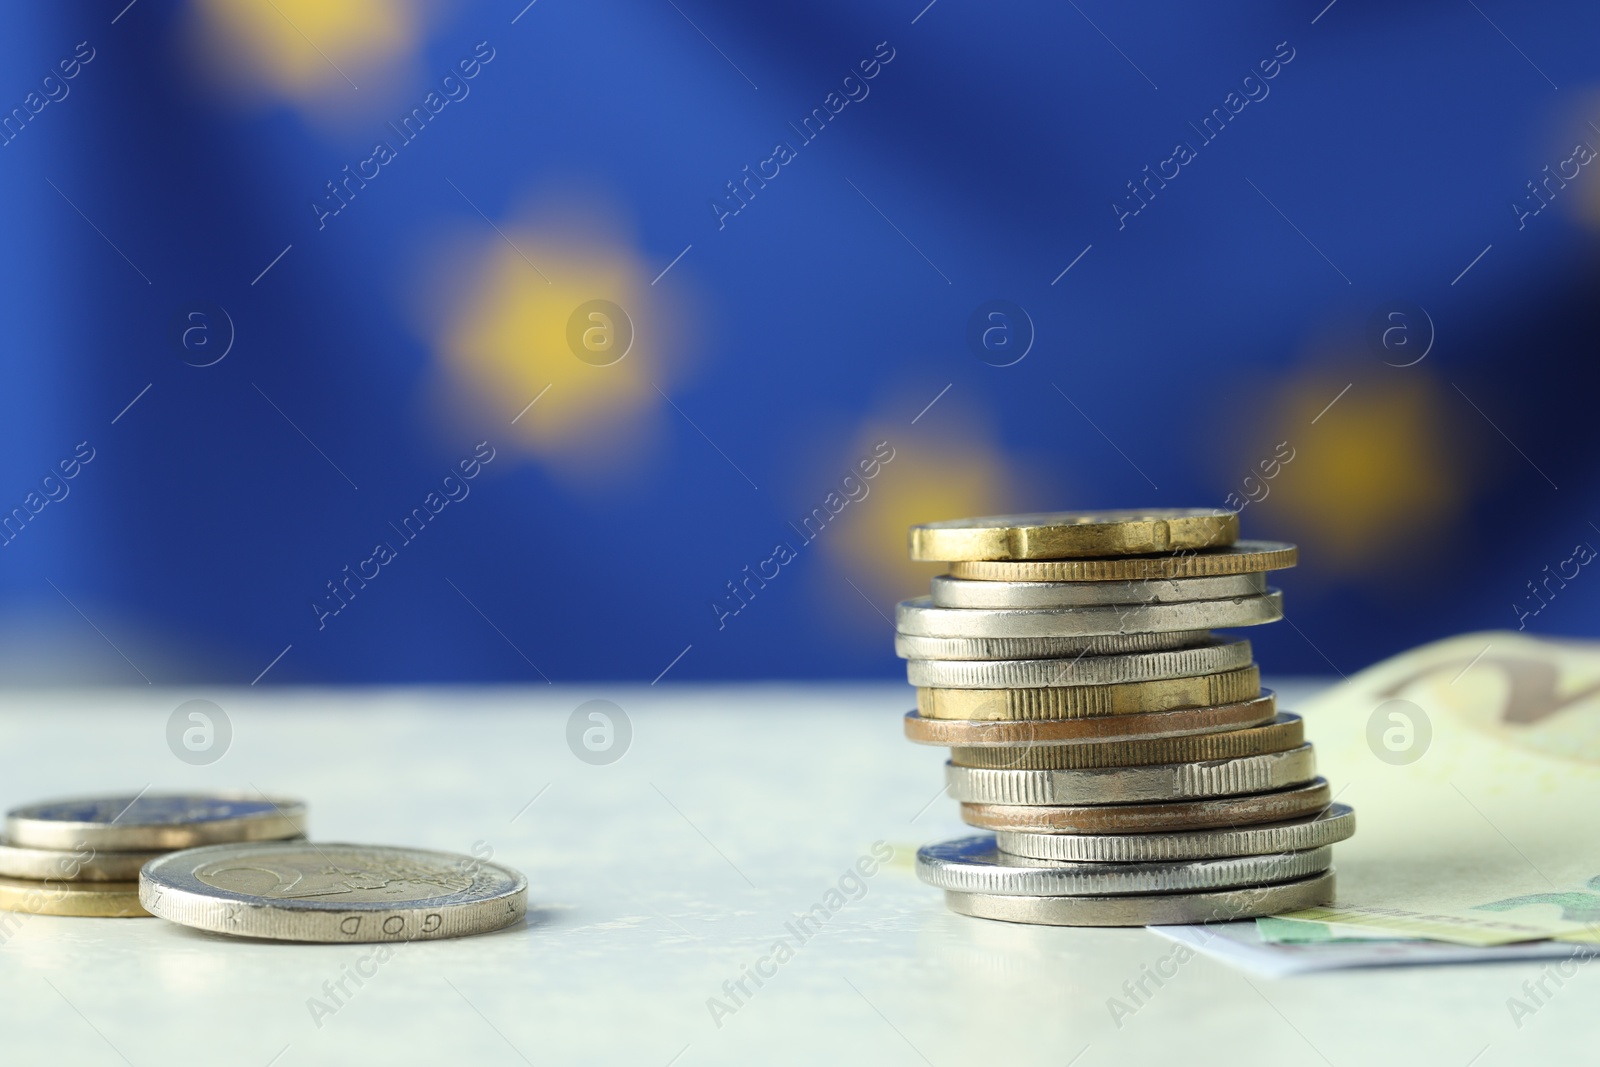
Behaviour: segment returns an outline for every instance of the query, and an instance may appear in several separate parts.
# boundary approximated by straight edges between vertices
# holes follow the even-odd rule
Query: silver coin
[[[1194,630],[1080,637],[969,638],[961,637],[931,637],[896,633],[895,653],[903,659],[938,661],[961,660],[1049,659],[1087,655],[1116,655],[1147,651],[1156,651],[1201,645],[1211,638],[1207,630]]]
[[[222,794],[142,794],[64,799],[19,807],[7,813],[5,833],[12,844],[34,848],[73,850],[85,847],[111,851],[168,850],[222,842],[286,839],[306,834],[306,808],[302,801],[226,793]]]
[[[1226,921],[1284,913],[1327,904],[1335,897],[1335,872],[1331,869],[1309,878],[1249,888],[1206,892],[1113,896],[1021,896],[945,891],[947,907],[968,916],[1028,924],[1096,927],[1170,925]]]
[[[916,873],[921,880],[940,889],[984,894],[1054,896],[1097,896],[1196,891],[1253,886],[1307,877],[1325,871],[1332,863],[1332,850],[1327,847],[1271,854],[1172,862],[1108,863],[1071,863],[1020,859],[998,852],[994,835],[981,835],[923,846],[916,855]]]
[[[223,934],[288,941],[337,943],[430,940],[490,932],[520,921],[526,912],[526,877],[509,868],[470,856],[416,849],[366,845],[274,842],[220,845],[174,853],[146,865],[140,876],[140,903],[150,913],[184,925]]]
[[[0,838],[0,877],[31,880],[106,882],[135,882],[145,862],[165,855],[164,851],[107,852],[88,847],[65,850],[33,848],[15,845]]]
[[[1271,589],[1266,594],[1229,599],[1160,604],[1113,605],[1055,609],[995,609],[935,607],[928,596],[899,603],[895,621],[898,632],[916,636],[981,638],[1076,637],[1237,627],[1273,622],[1282,617],[1281,593]]]
[[[1347,839],[1355,832],[1355,816],[1351,807],[1334,803],[1326,812],[1310,818],[1257,826],[1189,832],[1090,835],[1086,834],[1055,834],[1003,831],[995,833],[997,848],[1006,855],[1044,861],[1092,863],[1140,863],[1202,859],[1296,851],[1324,847]]]
[[[1266,792],[1301,784],[1315,777],[1315,756],[1310,743],[1283,752],[1189,763],[1068,770],[1025,770],[974,768],[945,764],[949,796],[961,802],[1006,805],[1089,805],[1196,799]]]
[[[1252,661],[1252,650],[1248,640],[1225,641],[1215,637],[1208,644],[1192,648],[1155,652],[1048,659],[1002,660],[908,660],[907,675],[911,685],[919,687],[954,688],[1030,688],[1123,683],[1197,676],[1248,667]]]
[[[1260,595],[1268,591],[1266,573],[1240,575],[1118,581],[1058,582],[995,581],[936,576],[931,581],[931,602],[936,607],[1003,609],[1047,609],[1090,606],[1188,602]]]

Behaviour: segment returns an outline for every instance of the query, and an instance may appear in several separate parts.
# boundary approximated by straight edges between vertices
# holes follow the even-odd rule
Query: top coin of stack
[[[306,829],[306,806],[299,801],[255,795],[160,795],[143,793],[59,800],[18,807],[7,813],[4,838],[0,840],[0,910],[41,914],[111,917],[140,917],[149,914],[139,903],[139,876],[144,864],[181,848],[218,843],[302,838]]]
[[[1312,906],[1332,899],[1330,845],[1354,832],[1353,812],[1331,804],[1298,716],[1277,711],[1274,694],[1260,689],[1249,641],[1213,636],[1211,629],[1269,623],[1282,617],[1281,595],[1265,583],[1266,572],[1296,564],[1294,545],[1238,540],[1238,514],[1213,508],[1006,515],[927,524],[910,530],[912,558],[951,563],[950,574],[933,579],[932,595],[898,605],[896,646],[919,697],[904,726],[910,740],[952,748],[946,779],[967,823],[999,833],[925,847],[918,855],[919,876],[946,891],[952,909],[981,917],[1064,925],[1139,925],[1235,918]]]

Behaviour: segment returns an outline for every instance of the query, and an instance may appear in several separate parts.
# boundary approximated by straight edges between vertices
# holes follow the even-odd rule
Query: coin
[[[1051,861],[1137,863],[1265,854],[1322,847],[1348,839],[1355,830],[1355,814],[1350,807],[1336,803],[1318,815],[1292,821],[1257,826],[1174,833],[1108,834],[1048,834],[1008,831],[997,832],[996,843],[1001,852],[1015,856]]]
[[[1118,684],[1025,689],[958,689],[918,688],[917,708],[924,717],[976,720],[995,719],[1061,719],[1148,712],[1233,703],[1259,696],[1259,672],[1254,666],[1195,677]]]
[[[903,659],[928,660],[989,660],[1062,658],[1080,655],[1111,655],[1182,648],[1204,644],[1211,636],[1203,630],[1079,637],[997,638],[928,637],[896,633],[895,653]]]
[[[912,686],[946,688],[980,688],[1041,687],[1112,684],[1195,676],[1248,667],[1253,660],[1249,641],[1213,638],[1209,643],[1193,648],[1156,652],[1049,659],[995,660],[908,660],[907,677]]]
[[[106,852],[87,847],[67,850],[28,848],[0,839],[0,877],[34,880],[53,880],[77,882],[136,882],[143,864],[166,853],[162,851]]]
[[[1285,751],[1304,743],[1302,719],[1291,713],[1280,713],[1271,724],[1250,729],[1146,740],[1083,744],[1028,744],[1011,747],[952,747],[949,761],[957,766],[996,769],[1077,769],[1157,765],[1224,759]]]
[[[1137,926],[1192,924],[1280,914],[1326,904],[1334,899],[1335,875],[1332,869],[1309,878],[1260,887],[1206,892],[1094,897],[1012,896],[946,891],[947,906],[953,911],[975,917],[1030,924],[1073,926]]]
[[[1266,573],[1178,579],[1144,579],[1129,581],[1075,582],[1026,582],[973,580],[939,575],[931,580],[931,601],[935,607],[990,609],[1058,609],[1096,606],[1190,602],[1260,595],[1267,591]]]
[[[1229,547],[1206,551],[1182,551],[1170,555],[1068,560],[1010,561],[951,561],[950,576],[963,579],[1024,582],[1131,581],[1145,579],[1173,579],[1263,572],[1294,567],[1297,562],[1297,548],[1292,544],[1262,541],[1239,541]]]
[[[1333,860],[1330,847],[1259,855],[1192,860],[1127,863],[1076,863],[1020,859],[998,852],[994,835],[980,835],[923,846],[916,854],[916,874],[923,882],[945,890],[999,895],[1094,896],[1181,892],[1250,886],[1307,877],[1327,870]]]
[[[1203,798],[1262,792],[1304,783],[1315,777],[1315,755],[1310,743],[1280,752],[1226,759],[1132,767],[1100,767],[1080,769],[1026,770],[973,768],[946,764],[946,778],[950,796],[962,802],[1014,805],[1070,805],[1111,804]]]
[[[1012,747],[1042,744],[1085,744],[1216,733],[1264,725],[1273,719],[1277,700],[1271,690],[1265,690],[1254,700],[1222,705],[1157,712],[1052,720],[980,720],[928,719],[913,710],[904,717],[904,729],[908,739],[922,744],[971,747]]]
[[[895,625],[902,634],[929,637],[1002,638],[1079,637],[1181,630],[1203,630],[1258,625],[1282,618],[1281,593],[1270,589],[1266,594],[1239,598],[1161,604],[1109,605],[1069,609],[991,609],[935,607],[927,596],[901,602],[897,607]]]
[[[182,848],[225,841],[273,840],[303,835],[306,829],[306,806],[299,801],[238,794],[178,795],[141,794],[65,799],[15,808],[6,815],[6,836],[13,844],[36,848],[72,850],[84,847],[117,851]]]
[[[1033,806],[969,803],[961,804],[961,818],[969,824],[982,829],[1050,833],[1098,834],[1179,831],[1269,823],[1307,817],[1329,807],[1330,793],[1326,780],[1319,778],[1292,789],[1223,798],[1160,803]]]
[[[930,523],[910,527],[910,558],[921,561],[1057,559],[1159,553],[1182,549],[1216,548],[1231,545],[1238,537],[1239,522],[1237,513],[1220,509],[1199,508],[1064,512],[1005,515]]]
[[[388,942],[437,939],[489,932],[519,922],[525,914],[527,881],[519,872],[483,859],[441,852],[370,845],[274,842],[220,845],[174,853],[148,864],[141,873],[139,899],[149,912],[178,923],[222,934],[303,942]]]
[[[0,878],[0,910],[60,916],[101,917],[147,917],[148,913],[141,906],[137,882],[65,882]],[[0,919],[0,931],[7,930],[7,920]]]

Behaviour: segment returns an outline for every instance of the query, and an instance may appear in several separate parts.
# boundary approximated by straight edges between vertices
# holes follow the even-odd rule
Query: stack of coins
[[[950,563],[950,573],[933,579],[931,595],[898,605],[896,648],[918,693],[918,708],[904,719],[910,740],[951,748],[946,781],[965,822],[993,833],[923,847],[916,866],[921,879],[944,890],[951,909],[977,917],[1056,925],[1113,926],[1205,922],[1284,912],[1329,903],[1334,887],[1330,845],[1354,833],[1354,813],[1332,801],[1297,716],[1277,710],[1275,694],[1261,689],[1249,642],[1210,631],[1272,622],[1282,617],[1281,594],[1266,584],[1266,572],[1295,565],[1294,545],[1238,540],[1238,514],[1216,508],[998,516],[927,524],[911,528],[912,558]]]
[[[4,839],[0,839],[0,910],[22,913],[105,917],[136,917],[149,915],[139,902],[139,876],[145,864],[179,849],[220,843],[296,839],[306,834],[306,807],[300,801],[237,795],[157,795],[145,794],[50,801],[16,808],[7,813]],[[9,930],[16,921],[0,918],[0,930]]]

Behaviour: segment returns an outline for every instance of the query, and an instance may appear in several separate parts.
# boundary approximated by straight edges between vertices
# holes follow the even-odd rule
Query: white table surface
[[[122,790],[254,787],[307,800],[314,838],[464,850],[481,841],[530,878],[530,922],[494,935],[402,946],[319,1027],[307,1004],[371,949],[250,942],[197,933],[160,921],[33,917],[0,946],[0,1063],[247,1065],[409,1063],[681,1065],[856,1062],[915,1065],[1348,1064],[1594,1062],[1599,979],[1585,972],[1518,1030],[1505,1005],[1540,965],[1508,964],[1336,972],[1267,981],[1197,956],[1119,1028],[1106,1001],[1174,946],[1148,931],[1023,927],[956,916],[909,869],[916,844],[968,832],[940,792],[943,751],[911,745],[900,734],[909,688],[783,684],[693,689],[663,686],[471,690],[10,692],[0,718],[5,806],[54,796]],[[898,856],[718,1028],[706,1003],[752,964],[879,839]],[[231,715],[235,734],[228,754],[210,767],[188,767],[166,749],[166,718],[180,702],[211,698]],[[630,714],[635,735],[626,756],[608,767],[583,764],[566,747],[566,719],[581,701],[611,699]],[[1361,836],[1335,850],[1342,878],[1361,877]]]

